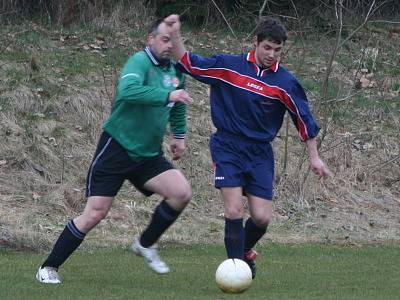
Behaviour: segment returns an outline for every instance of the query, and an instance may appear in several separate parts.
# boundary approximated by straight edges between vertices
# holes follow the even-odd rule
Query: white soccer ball
[[[245,261],[238,259],[227,259],[221,263],[218,267],[216,271],[215,278],[219,288],[224,292],[229,293],[240,293],[244,291],[250,287],[252,280],[252,276],[251,269]]]

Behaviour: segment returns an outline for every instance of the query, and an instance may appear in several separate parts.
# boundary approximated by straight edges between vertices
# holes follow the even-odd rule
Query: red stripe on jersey
[[[179,62],[187,69],[190,74],[219,79],[232,85],[239,88],[281,101],[291,112],[297,116],[297,126],[299,131],[300,137],[303,141],[308,139],[308,133],[304,122],[300,116],[298,109],[291,97],[286,91],[278,87],[268,85],[265,83],[248,76],[243,75],[233,70],[222,68],[217,68],[203,69],[192,66],[189,57],[188,52],[183,56]]]

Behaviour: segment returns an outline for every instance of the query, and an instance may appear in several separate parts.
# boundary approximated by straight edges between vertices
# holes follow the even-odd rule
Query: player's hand
[[[171,102],[181,102],[187,105],[189,105],[193,103],[193,100],[186,91],[182,89],[178,89],[171,92],[170,92],[168,100]]]
[[[168,32],[170,34],[178,34],[181,28],[181,23],[179,17],[179,15],[173,14],[164,19],[164,21],[167,26]]]
[[[330,172],[328,168],[322,160],[318,157],[314,158],[313,157],[310,161],[311,168],[313,172],[321,178],[325,179],[329,177],[330,176]]]
[[[185,149],[185,139],[179,139],[173,138],[170,145],[170,150],[172,155],[172,159],[175,160],[177,160],[181,158]]]

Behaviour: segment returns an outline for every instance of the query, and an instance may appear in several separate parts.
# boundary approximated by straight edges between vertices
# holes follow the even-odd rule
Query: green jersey
[[[111,135],[126,151],[133,160],[157,156],[161,151],[163,139],[169,122],[171,132],[175,138],[184,138],[187,129],[186,118],[186,105],[179,102],[168,102],[169,93],[174,90],[184,88],[184,76],[173,64],[163,65],[153,56],[148,46],[144,51],[139,52],[130,57],[123,69],[119,81],[111,114],[104,124],[103,129]]]

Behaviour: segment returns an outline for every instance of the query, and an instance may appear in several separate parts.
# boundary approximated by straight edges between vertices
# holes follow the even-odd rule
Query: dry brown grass
[[[71,87],[66,96],[60,96],[50,102],[34,90],[23,84],[12,90],[8,88],[5,72],[0,72],[0,96],[8,101],[7,107],[0,109],[0,162],[0,236],[0,244],[16,248],[49,249],[69,218],[78,215],[85,203],[84,192],[86,172],[91,160],[103,122],[109,114],[114,83],[111,76],[94,73],[78,80],[87,81],[90,89],[84,90]],[[352,127],[347,128],[331,125],[320,151],[334,175],[326,182],[319,181],[309,170],[303,144],[299,142],[294,127],[290,128],[288,168],[282,171],[284,145],[282,137],[273,142],[277,163],[276,167],[275,220],[271,226],[267,239],[279,242],[297,242],[310,241],[344,243],[399,241],[400,232],[400,158],[399,133],[395,131],[381,132],[385,124],[400,126],[398,114],[389,113],[379,108],[364,111],[366,122],[373,119],[375,124],[359,124],[359,129]],[[209,135],[213,130],[210,118],[207,86],[188,79],[188,90],[196,101],[189,111],[189,134],[186,154],[176,165],[183,171],[192,184],[194,193],[193,200],[180,219],[167,233],[162,241],[192,243],[222,242],[223,224],[223,206],[218,193],[213,187],[213,173],[208,148]],[[146,226],[154,207],[160,199],[156,196],[146,199],[130,186],[125,185],[116,199],[108,217],[89,234],[83,247],[95,247],[119,244],[127,244]],[[1,70],[6,68],[25,70],[26,62],[12,64],[0,62]],[[197,49],[202,39],[189,38]],[[49,106],[54,116],[46,115]],[[226,52],[225,44],[219,44]]]
[[[29,125],[29,137],[14,112],[37,109],[41,110],[40,104],[28,99],[30,94],[23,89],[13,93],[16,105],[10,113],[2,113],[2,127],[7,128],[8,134],[2,136],[3,142],[0,146],[0,157],[8,162],[0,168],[1,221],[2,242],[14,247],[39,249],[48,248],[62,229],[68,218],[78,215],[84,204],[84,180],[99,133],[101,124],[110,109],[109,102],[104,95],[94,91],[85,91],[78,95],[63,97],[57,101],[56,112],[62,116],[58,121],[40,119]],[[399,235],[399,183],[390,181],[399,177],[399,169],[385,163],[392,154],[399,151],[397,140],[375,135],[371,142],[374,148],[366,150],[355,147],[354,138],[343,134],[328,136],[323,149],[323,156],[334,174],[333,178],[325,182],[321,182],[308,172],[307,163],[300,163],[307,158],[302,155],[303,145],[294,137],[290,145],[289,167],[283,175],[281,170],[283,143],[279,138],[273,143],[277,157],[277,173],[279,180],[276,186],[276,217],[269,234],[270,240],[296,242],[310,240],[336,242],[342,240],[356,242],[397,240]],[[164,241],[187,243],[221,241],[223,224],[223,207],[217,191],[213,188],[211,162],[208,151],[208,137],[212,130],[209,113],[207,88],[191,80],[187,88],[193,93],[196,103],[190,110],[190,131],[187,154],[178,164],[193,185],[194,195],[192,202],[181,218],[164,237]],[[141,231],[148,221],[153,208],[159,199],[155,196],[147,200],[127,184],[118,196],[108,217],[88,237],[88,246],[111,245],[117,242],[125,244]],[[50,139],[55,127],[62,126],[68,128],[68,132],[54,140]]]

